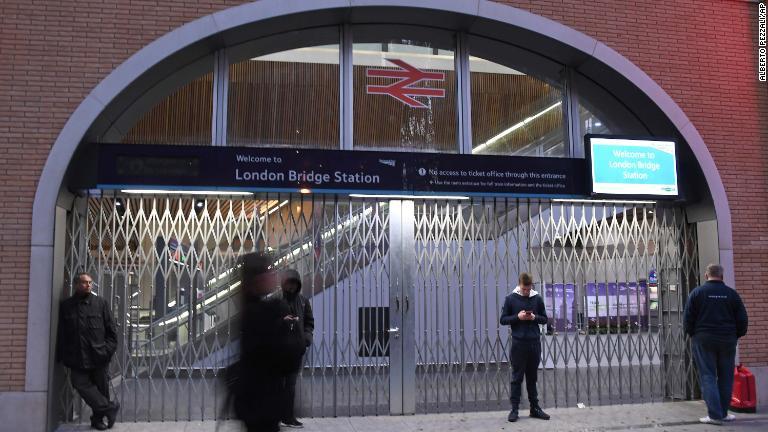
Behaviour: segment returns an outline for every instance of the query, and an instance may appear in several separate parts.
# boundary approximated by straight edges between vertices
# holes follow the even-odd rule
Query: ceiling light
[[[575,199],[552,199],[551,202],[576,203],[580,203],[597,204],[604,203],[627,204],[656,204],[656,201],[627,200],[607,200]]]
[[[119,197],[117,197],[114,202],[115,208],[116,211],[119,216],[124,216],[126,212],[126,207],[123,199]]]
[[[207,191],[205,190],[174,190],[152,189],[124,189],[120,191],[127,194],[163,194],[186,195],[205,195],[228,196],[249,196],[253,194],[251,192],[216,190]]]
[[[449,195],[442,196],[440,195],[386,195],[364,194],[350,194],[349,196],[352,198],[368,198],[391,199],[395,199],[416,200],[420,199],[441,200],[467,200],[471,199],[467,196]]]
[[[278,210],[282,207],[289,203],[289,201],[287,200],[285,200],[278,205],[271,208],[267,213],[270,215]]]

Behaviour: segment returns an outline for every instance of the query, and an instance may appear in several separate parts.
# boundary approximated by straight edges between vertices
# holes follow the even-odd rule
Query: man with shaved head
[[[728,414],[733,384],[736,348],[737,340],[746,334],[748,323],[747,313],[739,294],[723,282],[723,267],[717,264],[709,264],[705,274],[706,282],[692,291],[687,300],[684,313],[684,330],[691,338],[692,353],[699,372],[701,392],[708,408],[708,415],[699,419],[701,423],[721,425],[724,421],[732,421],[735,416]]]
[[[89,273],[79,272],[73,278],[74,294],[60,304],[58,332],[56,350],[56,359],[71,369],[70,377],[73,388],[77,391],[83,400],[92,410],[91,427],[98,430],[106,430],[114,425],[119,407],[119,403],[109,400],[108,369],[110,361],[117,348],[117,336],[115,323],[108,302],[92,293],[93,280]],[[102,422],[106,416],[107,423]]]

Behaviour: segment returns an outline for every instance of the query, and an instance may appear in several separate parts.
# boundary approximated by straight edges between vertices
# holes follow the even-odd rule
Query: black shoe
[[[116,420],[118,411],[119,411],[120,405],[118,402],[112,402],[110,407],[106,412],[106,416],[108,421],[107,424],[107,428],[111,428],[113,427]]]
[[[519,417],[517,408],[514,408],[509,412],[507,420],[510,422],[515,422],[517,421]]]
[[[291,419],[281,421],[282,424],[288,427],[293,428],[303,428],[303,423],[302,423],[295,418]]]
[[[295,418],[291,419],[289,419],[281,421],[282,424],[288,427],[293,428],[303,428],[304,424],[299,421]]]
[[[548,420],[550,419],[550,415],[546,414],[540,407],[536,406],[532,406],[530,410],[530,417],[537,418],[544,420]]]
[[[102,420],[93,420],[92,418],[91,423],[91,427],[97,430],[102,431],[107,430],[108,426],[104,424]]]

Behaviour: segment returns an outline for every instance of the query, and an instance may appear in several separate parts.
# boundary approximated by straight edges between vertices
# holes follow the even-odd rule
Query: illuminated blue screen
[[[678,195],[678,187],[676,165],[675,142],[671,141],[643,140],[596,137],[589,137],[589,143],[591,154],[591,169],[593,193],[600,194],[631,195],[650,195],[673,196]]]

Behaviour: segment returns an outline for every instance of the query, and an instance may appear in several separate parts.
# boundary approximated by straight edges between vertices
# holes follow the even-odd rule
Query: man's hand
[[[534,320],[536,315],[531,312],[532,313],[526,313],[526,311],[522,311],[522,310],[518,313],[517,317],[518,315],[519,320],[524,321]]]
[[[284,317],[283,320],[287,321],[291,321],[298,320],[298,317],[294,316],[289,314]]]

